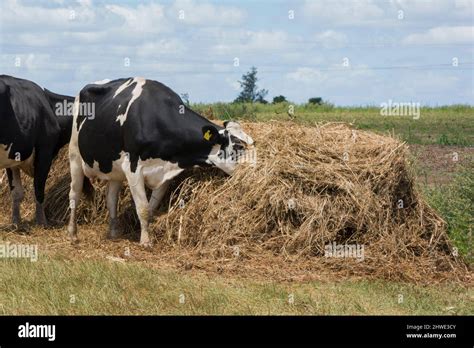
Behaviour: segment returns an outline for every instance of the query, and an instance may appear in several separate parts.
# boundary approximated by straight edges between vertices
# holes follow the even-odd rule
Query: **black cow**
[[[76,209],[83,187],[85,177],[108,180],[107,204],[110,216],[109,237],[116,238],[119,234],[117,219],[117,202],[122,182],[126,180],[130,187],[141,225],[140,245],[151,245],[147,227],[149,220],[165,193],[171,179],[187,168],[194,166],[216,166],[229,174],[233,172],[248,147],[253,146],[253,139],[243,132],[239,124],[235,122],[226,122],[223,129],[185,106],[181,98],[168,87],[158,82],[141,78],[128,78],[111,81],[105,80],[98,83],[88,85],[82,89],[74,104],[74,121],[69,151],[72,183],[70,193],[71,212],[68,230],[72,241],[77,241]],[[154,190],[149,202],[145,190],[145,186]]]
[[[0,74],[0,168],[6,170],[12,195],[12,223],[17,226],[20,222],[20,205],[25,194],[21,182],[20,169],[34,178],[34,186],[36,202],[36,222],[44,226],[47,222],[43,208],[45,184],[53,159],[64,145],[69,142],[72,125],[72,117],[67,117],[66,112],[56,116],[54,107],[55,103],[72,103],[74,98],[60,95],[44,90],[34,83],[30,81]]]

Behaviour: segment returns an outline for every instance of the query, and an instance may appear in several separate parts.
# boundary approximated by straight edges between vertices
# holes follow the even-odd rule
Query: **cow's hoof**
[[[48,223],[46,227],[49,228],[57,228],[62,226],[62,223],[60,221],[56,220],[48,220]]]
[[[67,229],[68,239],[70,240],[71,244],[78,244],[79,240],[77,236],[77,226],[74,226],[68,225]]]
[[[117,218],[111,218],[109,224],[109,230],[107,235],[107,239],[112,240],[116,240],[120,238],[122,234],[122,232],[119,219]]]
[[[109,233],[107,235],[107,239],[112,240],[116,240],[120,239],[120,238],[122,234],[122,232],[120,231],[109,231]]]
[[[140,246],[141,246],[146,249],[151,249],[153,247],[153,243],[150,241],[142,241],[140,242]]]
[[[14,223],[10,224],[0,225],[0,230],[4,232],[24,232],[27,230],[21,224],[17,223]]]
[[[44,223],[44,222],[42,223],[37,223],[37,226],[42,228],[45,229],[51,229],[53,226],[48,222]]]
[[[31,230],[31,228],[29,224],[25,222],[21,222],[20,224],[12,224],[11,227],[11,232],[22,233],[29,233]]]
[[[36,216],[36,224],[39,226],[43,227],[47,227],[48,225],[48,220],[47,220],[45,215],[40,213],[37,213]]]

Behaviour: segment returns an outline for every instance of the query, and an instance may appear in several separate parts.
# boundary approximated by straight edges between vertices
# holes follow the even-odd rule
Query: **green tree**
[[[189,94],[187,93],[182,93],[181,96],[182,100],[184,101],[187,106],[190,106],[189,98]]]
[[[239,95],[234,102],[240,103],[241,102],[257,102],[266,103],[268,102],[264,99],[268,93],[268,90],[264,89],[258,90],[257,81],[258,81],[257,74],[257,67],[252,67],[247,73],[242,76],[242,81],[239,81],[242,90]]]
[[[284,96],[283,95],[275,96],[273,99],[273,104],[285,102],[287,101],[285,96],[284,98]]]

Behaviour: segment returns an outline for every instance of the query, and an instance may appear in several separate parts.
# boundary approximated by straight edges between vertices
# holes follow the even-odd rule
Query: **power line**
[[[131,63],[129,67],[122,65],[117,65],[117,68],[110,68],[110,60],[88,62],[83,60],[73,60],[65,62],[44,62],[48,65],[40,66],[33,66],[33,68],[42,70],[77,70],[82,67],[76,63],[86,63],[87,68],[92,69],[99,69],[103,70],[105,65],[105,69],[110,71],[140,69],[153,69],[169,71],[181,63],[184,69],[174,73],[190,72],[203,73],[226,73],[241,72],[241,67],[234,67],[232,60],[208,61],[185,59],[180,59],[168,58],[173,60],[171,61],[161,62],[157,59],[155,62],[139,58],[129,57]],[[350,71],[373,70],[444,70],[448,71],[465,70],[472,70],[474,66],[474,61],[466,61],[464,62],[458,62],[456,66],[451,63],[425,64],[415,65],[368,66],[336,65],[327,66],[306,64],[301,64],[297,66],[294,64],[285,64],[278,62],[261,62],[259,70],[262,72],[268,67],[274,72],[281,72],[289,69],[302,68],[309,68],[318,71]],[[0,63],[0,67],[5,68],[16,68],[13,60],[11,65]],[[191,64],[197,67],[206,67],[205,69],[201,69],[197,72],[193,69],[189,70]],[[230,67],[227,69],[222,69],[224,65]],[[123,62],[123,57],[116,59]],[[242,67],[248,65],[242,63]],[[74,67],[69,65],[74,63]]]

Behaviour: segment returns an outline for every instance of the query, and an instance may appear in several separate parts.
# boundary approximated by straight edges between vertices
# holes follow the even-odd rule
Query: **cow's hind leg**
[[[70,169],[71,177],[71,181],[69,197],[70,216],[68,226],[68,232],[70,240],[74,243],[78,241],[77,234],[77,220],[76,218],[77,208],[79,204],[84,184],[84,174],[82,166],[82,161],[78,149],[71,143],[69,150]]]
[[[115,239],[119,237],[121,233],[120,228],[119,220],[117,214],[118,199],[121,189],[122,183],[119,181],[109,181],[108,185],[107,194],[107,207],[109,211],[109,217],[110,221],[109,226],[109,231],[108,238]]]
[[[152,243],[148,232],[149,216],[149,210],[148,201],[145,188],[144,179],[143,175],[138,168],[136,173],[127,173],[127,180],[129,184],[133,199],[135,203],[136,209],[137,214],[140,222],[141,227],[141,231],[140,244],[147,247],[151,247]]]
[[[10,187],[12,198],[12,224],[17,226],[21,223],[20,206],[24,198],[24,191],[21,180],[21,174],[19,168],[10,168],[6,169]]]
[[[45,188],[46,182],[51,166],[53,159],[53,149],[49,150],[41,147],[36,150],[34,164],[34,186],[36,202],[36,221],[38,225],[46,226],[48,224],[44,210],[44,206]]]

